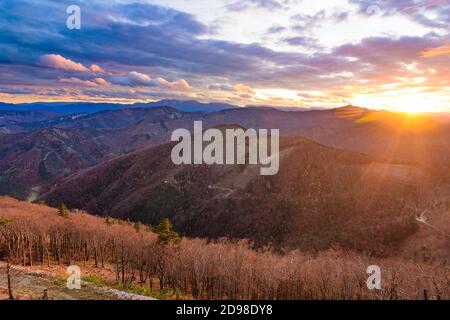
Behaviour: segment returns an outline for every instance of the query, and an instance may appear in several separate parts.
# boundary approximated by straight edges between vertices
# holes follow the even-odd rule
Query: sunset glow
[[[398,2],[346,0],[307,1],[215,0],[187,2],[183,0],[125,1],[81,1],[82,25],[81,30],[68,30],[65,25],[67,1],[27,1],[23,5],[0,3],[0,101],[13,103],[41,101],[82,101],[132,103],[165,99],[193,99],[204,102],[224,102],[240,105],[266,105],[314,108],[331,108],[351,104],[374,109],[385,109],[415,113],[449,111],[450,99],[449,87],[450,59],[448,1]],[[20,27],[13,22],[21,19]]]

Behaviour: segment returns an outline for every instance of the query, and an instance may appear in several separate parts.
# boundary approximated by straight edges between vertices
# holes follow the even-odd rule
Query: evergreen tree
[[[176,244],[180,243],[181,239],[178,233],[173,230],[173,226],[169,219],[168,218],[164,218],[160,223],[154,230],[158,237],[157,243],[159,244],[166,245],[173,243],[171,244]]]
[[[67,207],[64,203],[61,203],[59,207],[58,208],[58,212],[57,210],[58,215],[64,218],[68,218],[69,216],[69,211]]]

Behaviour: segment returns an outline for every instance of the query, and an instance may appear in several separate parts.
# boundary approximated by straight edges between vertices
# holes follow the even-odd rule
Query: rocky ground
[[[81,290],[71,290],[67,288],[65,280],[56,272],[31,268],[26,268],[18,266],[11,266],[11,275],[14,298],[18,300],[36,300],[45,299],[44,291],[47,290],[47,295],[49,300],[155,300],[152,298],[129,293],[104,286],[97,286],[90,283],[82,282]],[[5,263],[0,263],[0,300],[8,299],[6,268]]]

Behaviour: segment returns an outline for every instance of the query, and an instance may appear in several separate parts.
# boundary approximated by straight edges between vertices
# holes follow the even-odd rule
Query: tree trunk
[[[14,300],[11,284],[10,267],[10,262],[8,257],[7,264],[7,276],[8,292],[9,298],[10,300]]]

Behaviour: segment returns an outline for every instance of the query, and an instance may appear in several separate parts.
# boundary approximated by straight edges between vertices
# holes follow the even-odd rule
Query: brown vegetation
[[[278,249],[283,248],[320,251],[338,245],[344,248],[382,256],[395,255],[405,240],[418,230],[415,220],[416,206],[427,206],[429,201],[422,199],[427,192],[448,185],[450,180],[419,165],[402,165],[377,161],[369,156],[323,146],[307,139],[280,137],[280,171],[274,176],[260,176],[258,167],[253,165],[241,165],[237,166],[215,165],[176,166],[170,161],[171,144],[161,145],[112,160],[59,181],[42,198],[55,207],[64,201],[69,207],[83,209],[93,214],[104,215],[151,224],[158,224],[164,216],[169,218],[178,230],[189,237],[249,239],[258,247],[270,245]],[[449,197],[450,193],[447,188],[443,197]]]
[[[251,250],[245,242],[231,243],[225,240],[212,243],[197,239],[184,239],[180,241],[158,241],[158,237],[147,228],[115,219],[94,217],[81,212],[71,212],[67,218],[61,217],[54,208],[24,203],[8,198],[0,198],[0,258],[24,265],[76,264],[93,266],[100,268],[113,264],[117,283],[128,285],[154,286],[156,281],[158,289],[175,291],[179,296],[189,295],[199,299],[424,299],[424,291],[428,299],[450,299],[450,272],[445,263],[435,263],[396,258],[374,259],[363,255],[337,249],[326,250],[316,254],[310,254],[294,251],[281,255],[268,250]],[[382,290],[368,291],[366,284],[366,268],[370,265],[380,265],[382,272]],[[165,238],[175,236],[170,232],[165,232]]]

